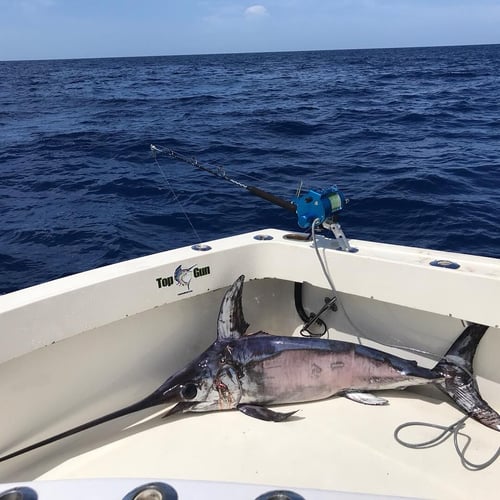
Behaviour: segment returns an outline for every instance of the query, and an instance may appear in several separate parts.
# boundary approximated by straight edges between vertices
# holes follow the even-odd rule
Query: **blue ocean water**
[[[232,177],[290,199],[301,180],[306,188],[320,189],[336,183],[351,200],[340,221],[348,237],[500,257],[500,45],[453,47],[73,60],[0,62],[0,294],[69,274],[199,241],[182,212],[188,215],[201,241],[265,227],[296,228],[295,216],[221,180],[167,158],[158,157],[161,173],[150,154],[150,143],[170,147],[212,166],[223,166]]]

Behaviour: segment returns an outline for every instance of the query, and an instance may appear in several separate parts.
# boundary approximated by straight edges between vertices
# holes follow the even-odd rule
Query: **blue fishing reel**
[[[342,192],[334,185],[321,191],[317,191],[311,190],[302,195],[298,195],[292,199],[292,203],[296,205],[296,211],[298,219],[298,225],[302,228],[306,229],[310,228],[315,220],[319,219],[319,225],[330,219],[344,208],[346,200]]]

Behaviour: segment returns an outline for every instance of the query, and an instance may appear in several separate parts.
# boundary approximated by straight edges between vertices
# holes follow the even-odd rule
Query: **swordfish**
[[[249,326],[243,317],[242,296],[244,278],[242,274],[226,292],[221,303],[217,324],[217,338],[209,348],[185,367],[171,376],[157,389],[147,397],[133,404],[8,454],[0,457],[0,462],[7,460],[113,419],[154,406],[175,404],[164,413],[164,417],[178,413],[236,409],[247,415],[263,420],[278,422],[288,419],[295,411],[283,413],[272,410],[267,406],[313,401],[336,396],[344,396],[355,401],[372,405],[386,404],[387,400],[370,395],[372,391],[384,390],[432,383],[446,393],[463,412],[487,427],[500,431],[500,415],[482,399],[472,374],[472,362],[477,347],[488,327],[474,323],[467,327],[433,369],[422,367],[415,362],[373,348],[338,340],[271,335],[264,332],[245,334]]]

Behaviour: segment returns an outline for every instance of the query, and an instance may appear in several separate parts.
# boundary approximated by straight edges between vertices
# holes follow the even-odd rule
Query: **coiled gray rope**
[[[448,426],[422,422],[409,422],[399,425],[394,432],[394,438],[400,444],[408,448],[415,449],[422,449],[431,448],[445,442],[449,437],[453,436],[454,446],[464,468],[473,471],[483,470],[491,465],[497,460],[500,455],[500,447],[490,459],[483,463],[477,464],[471,462],[465,458],[465,453],[473,439],[470,436],[460,432],[465,426],[465,421],[470,417],[466,416],[456,422]],[[438,435],[430,440],[418,443],[412,443],[405,441],[399,437],[399,433],[404,429],[410,427],[417,427],[417,426],[437,429],[443,431]],[[467,439],[465,444],[461,449],[458,440],[459,435]]]

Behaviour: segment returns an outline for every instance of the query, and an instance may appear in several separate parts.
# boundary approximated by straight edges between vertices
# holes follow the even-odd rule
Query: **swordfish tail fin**
[[[459,408],[472,418],[486,426],[500,432],[500,415],[483,400],[472,374],[472,362],[478,345],[489,326],[470,324],[454,343],[440,362],[435,366],[434,371],[441,375],[445,380],[435,383],[441,390],[450,396]]]

